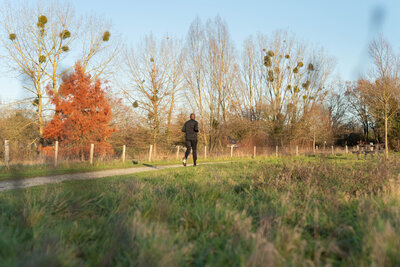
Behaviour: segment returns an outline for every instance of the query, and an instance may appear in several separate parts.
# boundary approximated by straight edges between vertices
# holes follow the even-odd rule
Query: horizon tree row
[[[76,62],[80,62],[84,74],[90,75],[92,81],[100,79],[102,85],[107,81],[113,92],[107,90],[107,98],[114,114],[110,123],[123,130],[112,134],[110,142],[122,143],[121,138],[137,144],[153,144],[156,153],[159,149],[171,149],[181,142],[180,126],[192,111],[197,114],[201,129],[200,142],[215,151],[226,145],[228,137],[240,140],[243,145],[315,146],[327,142],[352,142],[350,136],[361,129],[364,140],[384,141],[387,149],[400,140],[400,135],[396,129],[400,128],[399,101],[399,56],[383,38],[377,39],[370,45],[371,71],[357,81],[344,83],[332,77],[335,62],[322,49],[302,41],[295,36],[283,31],[277,31],[269,35],[259,34],[245,40],[238,50],[231,38],[227,24],[218,16],[203,23],[198,17],[194,19],[184,40],[174,36],[155,37],[151,33],[136,45],[124,48],[120,38],[111,37],[111,28],[104,18],[94,17],[78,18],[69,4],[56,3],[19,5],[9,2],[1,11],[1,51],[4,66],[21,76],[28,97],[15,103],[35,113],[37,129],[36,142],[43,145],[45,124],[58,112],[51,98],[58,94],[62,78],[69,74]],[[375,135],[371,139],[370,128]]]

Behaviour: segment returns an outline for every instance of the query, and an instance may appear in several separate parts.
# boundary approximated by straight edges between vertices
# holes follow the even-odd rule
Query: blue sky
[[[111,20],[115,31],[119,33],[127,44],[134,44],[139,41],[147,34],[152,33],[156,36],[164,36],[168,34],[175,37],[184,38],[193,19],[198,16],[204,21],[219,14],[227,23],[232,37],[238,50],[240,50],[242,43],[249,35],[258,33],[269,34],[280,29],[289,31],[305,42],[323,47],[327,54],[336,59],[336,73],[344,80],[356,79],[359,71],[365,69],[367,62],[367,46],[372,37],[382,33],[391,43],[398,52],[400,45],[400,1],[354,0],[289,0],[259,1],[249,0],[245,1],[209,0],[164,1],[90,0],[70,0],[79,15],[94,14],[100,15]],[[0,83],[2,87],[0,96],[2,100],[16,99],[22,96],[22,90],[19,81],[8,74],[1,71]],[[381,23],[370,23],[373,21]]]

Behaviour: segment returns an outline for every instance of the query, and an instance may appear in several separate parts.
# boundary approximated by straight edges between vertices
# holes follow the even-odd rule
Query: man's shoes
[[[183,164],[183,166],[186,166],[186,161],[188,160],[184,157],[182,160]]]
[[[193,166],[195,166],[193,167],[197,166],[196,162],[195,161]]]

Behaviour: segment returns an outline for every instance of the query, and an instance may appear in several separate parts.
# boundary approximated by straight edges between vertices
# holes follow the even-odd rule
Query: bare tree
[[[192,110],[197,109],[200,115],[200,127],[202,135],[202,141],[206,146],[208,143],[208,128],[206,128],[206,119],[205,100],[206,96],[205,87],[205,58],[204,60],[205,52],[205,36],[204,27],[199,18],[197,17],[190,26],[186,42],[187,57],[185,63],[185,82],[187,90],[187,94],[186,94],[188,103],[190,103]]]
[[[340,80],[333,83],[329,88],[329,92],[325,100],[327,112],[329,114],[330,122],[330,128],[334,134],[334,137],[338,139],[343,138],[347,131],[347,126],[348,116],[346,115],[349,107],[347,99],[345,95],[346,86]]]
[[[94,16],[89,16],[82,20],[82,25],[80,33],[79,31],[81,52],[79,58],[82,62],[82,66],[87,73],[91,74],[92,80],[94,80],[100,77],[108,78],[113,74],[118,67],[122,67],[118,63],[119,56],[122,46],[119,36],[111,35],[111,22],[109,22],[103,18]]]
[[[208,20],[206,28],[207,54],[206,55],[207,77],[206,82],[208,89],[208,102],[210,109],[210,121],[215,120],[225,122],[228,109],[228,104],[231,99],[230,97],[232,92],[232,85],[230,82],[234,76],[232,73],[234,71],[235,63],[235,57],[233,44],[230,38],[229,32],[226,23],[218,16],[213,20]]]
[[[389,156],[388,137],[388,121],[393,114],[395,114],[398,108],[397,102],[398,103],[400,96],[399,71],[399,60],[398,55],[395,54],[390,45],[383,37],[381,37],[371,42],[369,49],[369,53],[373,62],[373,67],[369,76],[372,81],[364,80],[360,80],[359,83],[360,87],[363,92],[364,96],[367,100],[371,111],[375,116],[384,120],[385,144],[385,156],[387,160]]]
[[[346,99],[349,106],[349,110],[352,114],[358,120],[361,125],[363,129],[364,140],[367,141],[369,137],[369,130],[371,126],[372,119],[369,110],[367,101],[365,96],[358,83],[348,83],[347,88],[345,94]]]
[[[145,112],[145,116],[152,133],[152,144],[156,152],[159,135],[162,123],[165,119],[165,112],[172,108],[168,104],[168,100],[171,100],[171,90],[170,84],[175,92],[179,85],[179,80],[176,74],[172,76],[171,66],[177,62],[171,61],[170,48],[167,43],[167,40],[156,41],[151,35],[146,37],[144,41],[140,44],[136,50],[132,49],[126,53],[126,67],[130,82],[129,90],[124,90],[128,97],[134,100],[133,105],[140,108]],[[179,67],[175,66],[176,69],[179,73]]]
[[[110,34],[108,25],[92,19],[87,22],[86,27],[80,28],[83,20],[75,17],[74,12],[70,5],[57,2],[31,4],[18,2],[16,3],[6,2],[0,11],[1,19],[1,33],[6,36],[1,38],[2,48],[2,58],[7,68],[19,74],[25,82],[24,89],[31,95],[23,100],[18,101],[18,103],[32,103],[36,109],[37,117],[37,123],[39,127],[40,137],[42,137],[44,125],[44,116],[46,101],[46,86],[56,94],[58,90],[58,82],[63,75],[73,67],[65,63],[68,54],[73,62],[81,60],[88,72],[92,74],[93,80],[103,74],[110,63],[116,56],[119,46],[117,41],[110,43]],[[83,53],[79,56],[74,51],[79,45],[77,40],[84,40],[81,44]]]
[[[185,77],[188,89],[188,99],[194,107],[198,108],[201,116],[200,121],[203,131],[203,141],[210,146],[211,149],[221,145],[220,138],[220,126],[226,122],[228,114],[232,107],[232,102],[234,90],[238,81],[240,82],[238,78],[239,69],[235,62],[236,58],[233,44],[230,38],[229,32],[226,24],[219,16],[214,19],[207,21],[206,26],[202,25],[198,18],[192,24],[190,28],[187,40],[188,54],[187,69]]]
[[[263,118],[263,113],[266,102],[265,95],[267,83],[266,82],[266,76],[264,75],[265,69],[263,65],[263,58],[264,56],[263,45],[266,41],[264,35],[259,35],[258,40],[254,41],[252,37],[245,41],[243,45],[241,69],[241,76],[243,81],[241,89],[241,94],[239,97],[242,103],[241,108],[244,109],[251,120],[259,120]]]
[[[331,110],[325,108],[322,103],[317,103],[311,107],[311,111],[301,126],[303,127],[302,131],[304,136],[303,135],[302,139],[307,142],[311,136],[312,142],[313,152],[316,153],[316,146],[317,142],[322,143],[328,140],[328,141],[332,139],[333,132],[333,128],[332,124],[334,123],[331,114]]]
[[[184,81],[184,77],[183,72],[185,57],[185,50],[181,41],[173,39],[169,36],[167,36],[167,54],[166,54],[168,62],[167,79],[167,86],[169,91],[168,98],[169,103],[167,119],[167,125],[166,134],[167,144],[170,145],[171,141],[171,129],[173,124],[172,119],[178,101],[180,97],[180,93],[182,89]]]
[[[313,48],[304,44],[285,32],[277,31],[270,40],[266,37],[260,38],[263,42],[262,47],[264,59],[262,63],[265,68],[263,73],[266,85],[262,100],[269,106],[267,117],[274,124],[273,133],[277,138],[276,142],[283,142],[283,131],[286,127],[289,139],[297,139],[296,135],[303,134],[304,126],[300,124],[306,121],[315,104],[320,104],[326,95],[326,91],[325,87],[332,70],[332,60],[324,54],[322,50]],[[296,128],[303,130],[296,134]]]
[[[23,88],[34,96],[26,99],[26,102],[31,102],[36,108],[38,128],[42,137],[44,124],[43,120],[45,89],[45,84],[51,82],[54,92],[57,93],[57,81],[61,74],[58,69],[60,62],[64,56],[69,50],[69,45],[72,39],[70,30],[73,13],[69,5],[64,5],[60,6],[53,4],[47,6],[26,4],[13,7],[10,3],[6,3],[1,10],[1,18],[2,34],[8,35],[1,40],[4,50],[3,58],[8,68],[28,78],[29,84]]]

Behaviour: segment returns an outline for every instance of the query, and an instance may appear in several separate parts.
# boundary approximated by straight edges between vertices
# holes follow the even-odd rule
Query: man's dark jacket
[[[186,133],[186,140],[197,140],[197,134],[199,130],[198,129],[198,123],[196,120],[192,119],[191,119],[185,123],[181,131]]]

